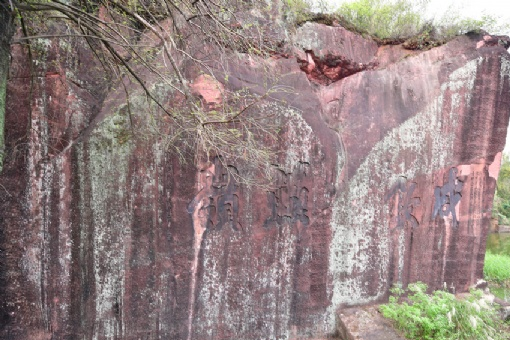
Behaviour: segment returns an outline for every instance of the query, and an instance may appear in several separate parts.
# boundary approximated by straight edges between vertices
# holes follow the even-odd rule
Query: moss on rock
[[[4,151],[4,131],[5,109],[5,104],[8,72],[10,56],[9,55],[9,44],[13,31],[12,16],[8,11],[7,1],[0,1],[0,32],[4,32],[0,37],[0,171],[2,170]]]

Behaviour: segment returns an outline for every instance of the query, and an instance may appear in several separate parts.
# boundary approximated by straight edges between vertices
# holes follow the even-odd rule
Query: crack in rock
[[[356,62],[343,56],[333,55],[329,54],[318,58],[312,50],[305,50],[306,58],[307,59],[297,58],[301,70],[306,73],[307,76],[310,81],[322,85],[329,85],[332,83],[362,71],[375,69],[378,65],[377,61],[374,61],[367,63]]]

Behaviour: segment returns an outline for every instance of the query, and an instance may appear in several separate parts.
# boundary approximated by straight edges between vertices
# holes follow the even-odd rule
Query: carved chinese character
[[[389,197],[397,195],[398,202],[397,203],[397,222],[396,227],[400,229],[404,228],[407,225],[411,227],[415,228],[419,226],[418,220],[416,218],[413,214],[414,208],[420,205],[421,201],[419,197],[414,197],[414,191],[417,184],[414,182],[407,184],[404,177],[402,177],[403,180],[399,181],[397,185],[390,192]]]
[[[434,218],[439,215],[441,217],[447,217],[450,213],[452,216],[453,227],[457,227],[458,223],[455,208],[462,197],[461,193],[463,186],[463,182],[457,178],[458,171],[455,167],[449,170],[448,182],[441,187],[436,187],[434,192],[435,198],[435,203],[432,217]]]
[[[287,173],[280,169],[276,169],[275,184],[274,190],[268,193],[268,203],[271,210],[271,215],[266,221],[266,225],[274,223],[281,226],[286,220],[291,223],[299,221],[306,227],[309,223],[309,217],[307,216],[308,208],[308,196],[309,190],[301,183],[304,177],[306,177],[309,164],[304,162],[300,162],[293,173]]]
[[[216,156],[211,167],[201,173],[201,178],[204,177],[200,183],[205,183],[204,187],[189,205],[188,210],[192,213],[198,206],[198,202],[204,202],[199,205],[202,212],[199,214],[208,216],[204,227],[207,229],[213,228],[220,229],[226,224],[230,224],[234,230],[239,230],[241,227],[238,217],[239,213],[239,198],[237,194],[238,186],[236,179],[238,172],[236,168],[230,165],[225,167],[221,158]]]

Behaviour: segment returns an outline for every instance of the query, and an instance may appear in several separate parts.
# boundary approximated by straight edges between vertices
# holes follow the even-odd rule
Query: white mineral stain
[[[192,332],[194,313],[195,300],[197,280],[198,261],[204,234],[207,228],[207,224],[209,219],[208,209],[213,192],[212,183],[212,179],[215,173],[214,165],[211,165],[210,167],[202,171],[197,174],[197,188],[199,188],[198,193],[188,207],[188,211],[192,216],[194,232],[194,245],[193,243],[194,256],[191,268],[192,272],[188,308],[188,340],[192,340]]]
[[[381,211],[380,207],[386,207],[384,194],[403,177],[411,179],[422,173],[432,173],[447,166],[452,154],[455,137],[454,132],[458,123],[458,115],[455,109],[460,100],[469,101],[476,77],[477,66],[482,62],[482,58],[472,61],[452,73],[448,81],[442,85],[440,95],[423,110],[391,131],[375,146],[349,182],[345,191],[339,194],[333,205],[333,212],[331,226],[333,233],[330,249],[329,273],[333,282],[331,289],[332,298],[325,321],[325,333],[335,328],[335,312],[341,304],[366,303],[377,300],[385,293],[390,254],[389,225],[389,211]],[[443,106],[443,99],[446,91],[457,92],[465,89],[467,93],[462,99],[456,96],[450,112],[446,116],[442,116]],[[370,271],[376,273],[377,289],[376,295],[367,295],[362,275],[355,273]],[[389,164],[401,164],[396,172],[380,165],[380,160],[390,156]],[[427,138],[432,138],[432,151],[428,151]],[[407,154],[422,155],[413,159],[403,157]],[[446,134],[443,127],[449,127],[451,132]],[[399,271],[403,270],[404,264],[399,263]],[[377,186],[376,194],[370,189]],[[348,204],[357,200],[357,205]],[[404,253],[405,249],[399,249],[399,253]],[[377,243],[377,248],[372,247]]]
[[[114,303],[121,303],[124,282],[125,276],[124,268],[126,260],[125,255],[125,247],[130,245],[129,227],[132,222],[131,209],[122,209],[123,195],[120,191],[112,191],[113,183],[128,191],[129,186],[127,179],[130,155],[132,148],[131,143],[119,144],[117,138],[117,134],[121,121],[126,118],[113,115],[106,118],[91,137],[89,150],[90,158],[87,164],[91,180],[91,200],[92,222],[94,227],[93,238],[93,252],[95,293],[96,327],[93,334],[93,339],[113,338],[120,333],[119,324],[113,312]],[[107,202],[119,202],[119,206],[113,206]],[[115,215],[115,220],[109,218]],[[112,195],[118,195],[114,199]]]
[[[503,87],[504,89],[504,83],[509,81],[510,75],[510,60],[507,55],[502,55],[500,58],[500,64],[501,62],[500,71],[500,82],[499,87],[500,95],[502,95]]]
[[[294,265],[296,261],[296,238],[293,225],[286,223],[272,228],[279,228],[276,239],[269,237],[261,242],[260,257],[254,256],[254,245],[246,241],[246,237],[252,233],[250,220],[254,219],[249,200],[245,202],[243,214],[248,222],[242,231],[234,231],[230,225],[224,225],[222,230],[211,230],[204,239],[202,245],[202,259],[203,275],[197,289],[195,305],[198,310],[194,314],[193,331],[204,336],[213,337],[218,331],[218,322],[220,322],[223,331],[235,334],[240,338],[253,336],[254,329],[260,329],[256,336],[262,339],[287,339],[291,336],[289,329],[293,291]],[[271,110],[278,110],[280,114],[287,118],[288,141],[295,141],[298,145],[285,144],[284,149],[289,150],[281,167],[290,172],[301,162],[309,162],[314,137],[311,129],[297,111],[283,108],[273,104]],[[242,196],[248,199],[257,195],[266,195],[265,191],[253,192]],[[302,262],[310,258],[312,253],[304,251]],[[235,267],[231,266],[230,256],[235,256]],[[253,270],[253,268],[263,268],[263,270]],[[223,260],[218,254],[224,254]],[[242,245],[239,249],[236,245]]]

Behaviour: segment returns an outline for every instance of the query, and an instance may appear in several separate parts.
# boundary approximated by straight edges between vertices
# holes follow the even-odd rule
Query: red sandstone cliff
[[[258,109],[272,115],[280,128],[277,164],[271,190],[250,188],[236,182],[218,159],[199,170],[196,164],[181,165],[158,136],[124,136],[129,119],[125,112],[125,94],[123,88],[109,90],[90,51],[78,42],[64,48],[55,40],[45,40],[43,58],[32,76],[26,66],[26,50],[13,45],[7,95],[6,130],[7,157],[0,178],[0,196],[2,296],[2,334],[4,339],[269,339],[322,338],[334,330],[337,308],[383,300],[393,283],[425,282],[435,289],[445,285],[462,292],[480,278],[501,150],[504,146],[510,108],[510,57],[505,48],[480,35],[464,36],[426,52],[408,52],[400,46],[381,46],[341,28],[308,23],[298,29],[286,43],[290,56],[267,59],[238,54],[239,62],[216,71],[225,84],[211,84],[194,69],[189,72],[195,91],[214,102],[218,88],[244,89],[262,93],[268,74],[280,85],[294,89],[265,98]],[[144,102],[135,100],[132,109],[137,120],[146,120]],[[229,164],[238,174],[249,176],[243,164]],[[163,93],[172,104],[172,92]]]

